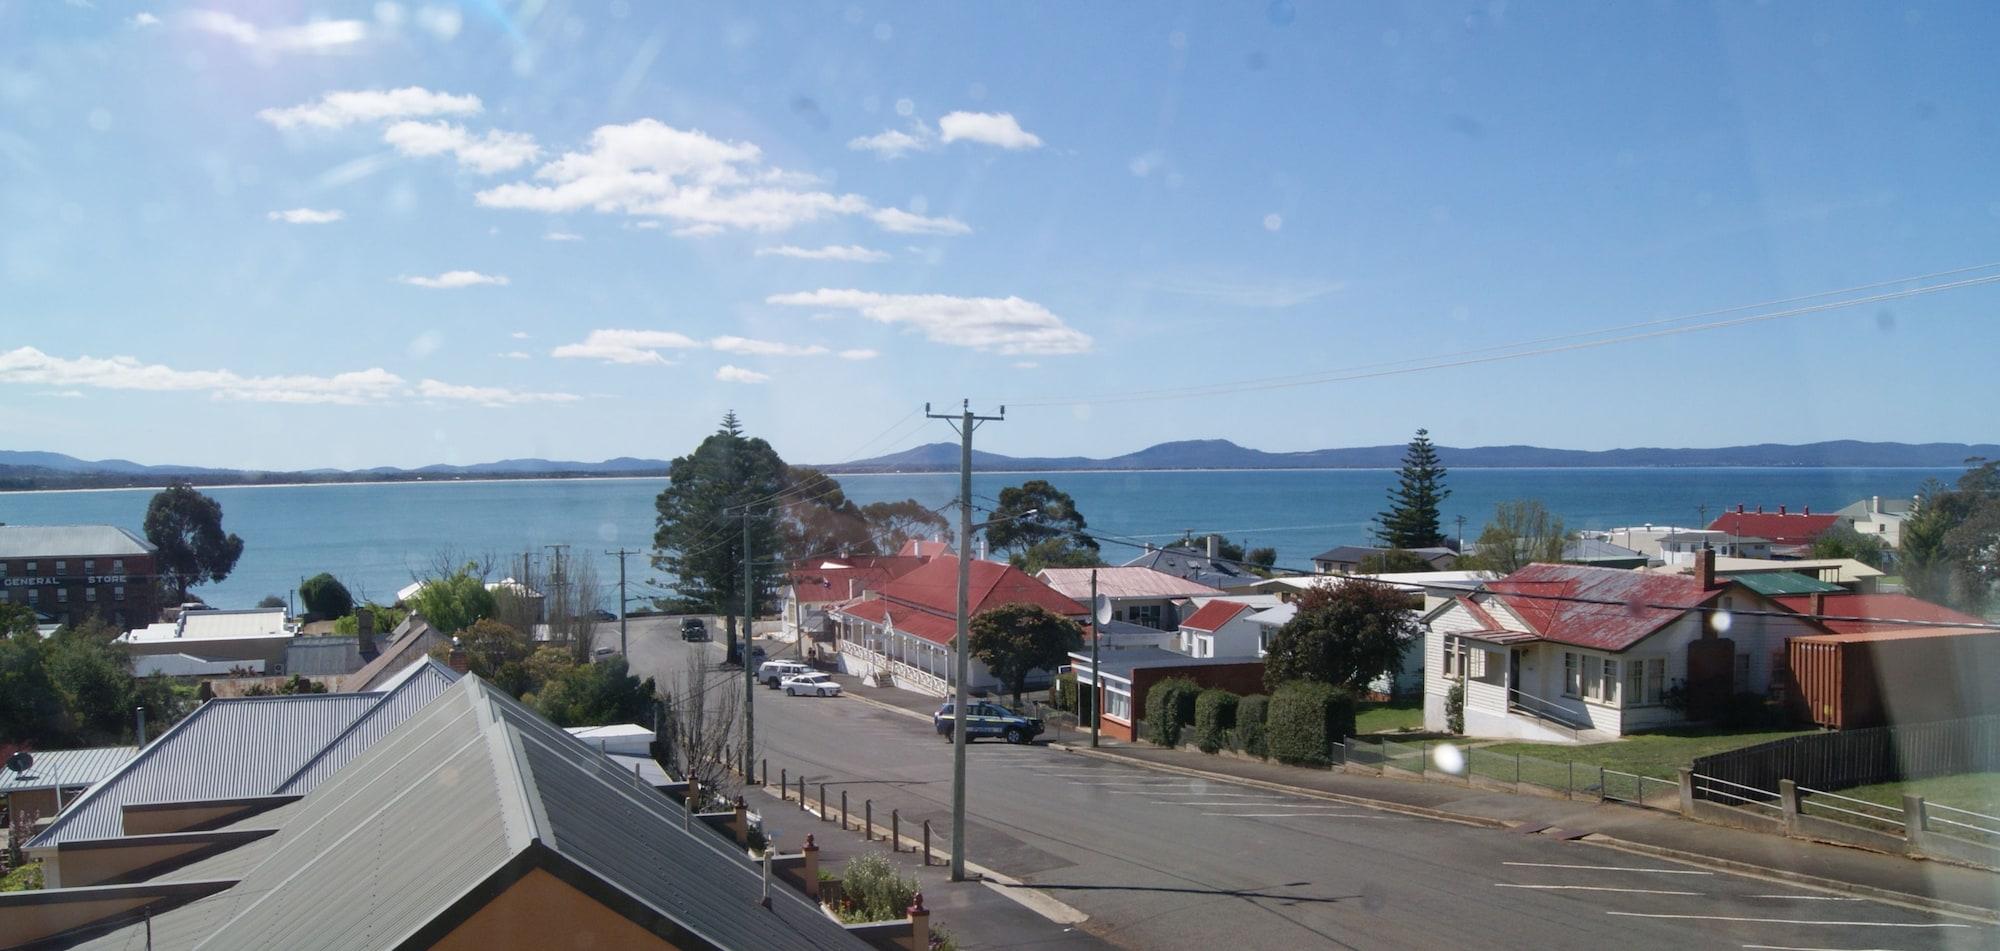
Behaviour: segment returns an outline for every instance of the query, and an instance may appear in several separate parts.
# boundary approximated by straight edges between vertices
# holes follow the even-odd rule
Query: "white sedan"
[[[826,674],[818,672],[812,672],[786,678],[782,684],[782,688],[789,696],[810,695],[824,697],[838,696],[841,692],[841,685]]]

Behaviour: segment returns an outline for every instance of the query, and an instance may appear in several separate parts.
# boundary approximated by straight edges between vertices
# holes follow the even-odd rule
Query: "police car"
[[[998,704],[985,701],[972,701],[968,706],[970,713],[966,726],[968,742],[982,736],[1004,738],[1007,742],[1017,744],[1026,742],[1041,734],[1044,728],[1041,720],[1017,714]],[[934,729],[948,741],[952,739],[955,719],[954,704],[947,702],[933,714]]]

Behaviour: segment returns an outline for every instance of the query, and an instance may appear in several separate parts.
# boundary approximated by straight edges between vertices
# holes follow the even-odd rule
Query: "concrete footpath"
[[[1535,829],[1625,850],[1709,865],[1784,882],[1813,885],[1994,922],[2000,918],[2000,873],[1716,826],[1641,807],[1583,800],[1569,801],[1433,782],[1358,775],[1339,770],[1308,769],[1236,757],[1108,741],[1092,751],[1086,739],[1054,744],[1079,755],[1103,757],[1166,770],[1332,798],[1435,818],[1503,828]]]

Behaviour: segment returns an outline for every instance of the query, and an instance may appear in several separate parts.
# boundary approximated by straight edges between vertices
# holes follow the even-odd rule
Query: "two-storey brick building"
[[[122,630],[147,625],[157,619],[159,610],[155,546],[126,530],[106,525],[0,525],[0,600],[29,607],[42,623],[75,624],[95,615]]]

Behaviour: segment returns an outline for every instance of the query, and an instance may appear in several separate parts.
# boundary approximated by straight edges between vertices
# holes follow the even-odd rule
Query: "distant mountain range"
[[[666,460],[622,457],[596,462],[523,458],[468,465],[432,465],[414,469],[383,467],[355,470],[261,471],[179,465],[147,465],[123,459],[85,460],[57,453],[0,450],[0,490],[161,485],[179,478],[206,485],[526,478],[665,476],[669,466]],[[1913,444],[1843,440],[1796,445],[1770,444],[1703,449],[1642,448],[1593,451],[1552,449],[1528,446],[1437,447],[1446,467],[1469,468],[1522,467],[1577,468],[1633,467],[1955,467],[1974,457],[2000,458],[2000,445],[1947,443]],[[1102,459],[1083,457],[1018,457],[974,451],[973,465],[979,471],[1068,471],[1166,469],[1313,469],[1396,468],[1405,446],[1390,445],[1293,452],[1269,452],[1246,448],[1223,439],[1166,442],[1131,453]],[[956,471],[960,447],[951,443],[935,443],[871,459],[819,467],[831,473]]]

